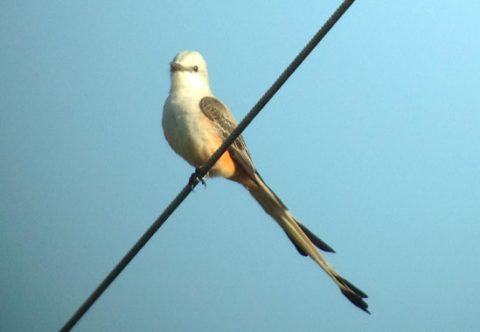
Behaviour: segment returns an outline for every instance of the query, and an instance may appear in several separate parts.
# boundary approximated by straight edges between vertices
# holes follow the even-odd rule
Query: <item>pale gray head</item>
[[[196,51],[182,51],[176,55],[170,64],[172,89],[191,89],[206,90],[210,91],[208,77],[207,65],[206,62],[200,53]]]

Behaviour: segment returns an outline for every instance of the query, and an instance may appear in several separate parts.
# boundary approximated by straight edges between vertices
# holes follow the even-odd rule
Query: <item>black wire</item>
[[[349,1],[344,1],[330,17],[304,48],[277,79],[232,132],[229,136],[204,165],[196,173],[199,179],[205,176],[222,155],[258,114],[293,73],[336,23],[347,10],[353,4],[354,0]]]
[[[206,163],[192,175],[189,182],[135,244],[119,262],[65,324],[60,331],[70,331],[75,325],[129,263],[175,210],[184,200],[218,160],[228,148],[250,123],[294,72],[353,3],[353,0],[343,2],[302,50],[261,98]]]

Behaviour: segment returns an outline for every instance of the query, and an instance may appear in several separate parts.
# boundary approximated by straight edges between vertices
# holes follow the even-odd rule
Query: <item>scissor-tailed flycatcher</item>
[[[213,96],[208,79],[207,65],[200,53],[193,51],[184,51],[177,54],[170,64],[171,76],[171,89],[164,105],[162,124],[165,136],[174,151],[184,158],[188,163],[197,168],[203,165],[229,135],[237,125],[233,115],[223,103]],[[264,209],[281,226],[300,254],[311,257],[333,280],[338,286],[343,294],[354,304],[368,313],[368,305],[364,300],[367,295],[337,273],[315,247],[327,252],[334,252],[332,248],[321,240],[298,221],[276,195],[265,183],[255,168],[243,138],[240,136],[221,157],[209,172],[209,176],[221,176],[239,183],[243,185]]]

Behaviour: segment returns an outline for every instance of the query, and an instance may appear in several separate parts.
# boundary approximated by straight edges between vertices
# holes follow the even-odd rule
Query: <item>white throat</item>
[[[171,74],[171,83],[170,94],[191,94],[207,96],[208,95],[212,95],[212,93],[209,85],[208,78],[201,74],[182,71],[176,71]]]

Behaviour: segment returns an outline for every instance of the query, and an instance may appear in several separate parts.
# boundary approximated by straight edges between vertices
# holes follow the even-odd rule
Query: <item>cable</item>
[[[74,326],[123,270],[176,209],[205,176],[210,169],[250,123],[294,72],[353,3],[353,0],[343,2],[302,50],[255,105],[229,136],[205,164],[194,172],[190,178],[189,182],[141,237],[85,301],[70,318],[61,329],[61,331],[70,331]]]
[[[258,114],[287,80],[330,30],[334,25],[348,9],[353,4],[354,0],[349,1],[344,1],[330,17],[299,54],[295,58],[254,106],[223,143],[203,166],[195,173],[199,179],[203,178],[223,154],[235,140],[244,130]]]

